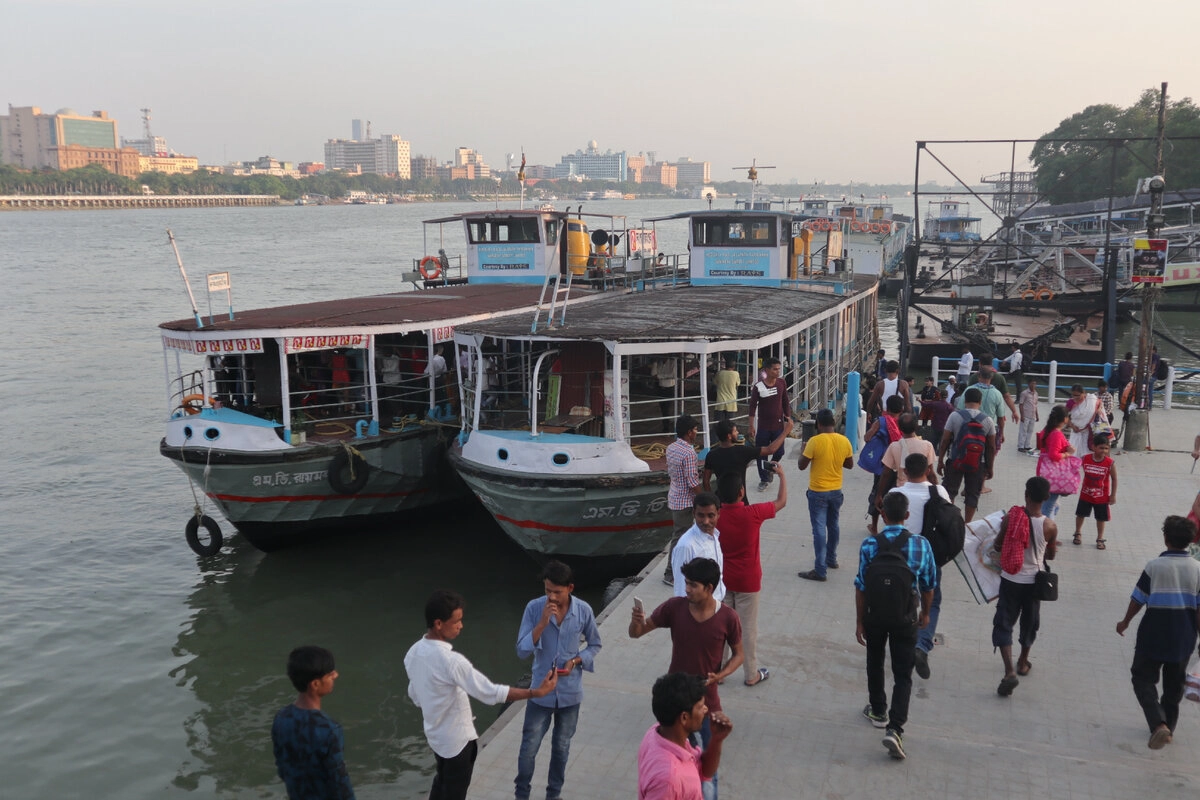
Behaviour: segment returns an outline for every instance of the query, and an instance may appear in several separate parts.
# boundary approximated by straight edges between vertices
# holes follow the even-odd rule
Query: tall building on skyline
[[[367,138],[364,134],[364,127],[363,120],[359,119],[355,119],[351,121],[352,125],[352,132],[351,139],[354,141],[363,141]]]
[[[397,135],[385,134],[378,141],[378,155],[376,164],[381,174],[392,175],[398,178],[407,180],[411,178],[411,151],[410,143]]]
[[[409,179],[411,175],[410,143],[397,135],[385,134],[380,139],[358,141],[354,140],[335,139],[327,140],[324,146],[325,165],[328,169],[396,176],[403,179]]]
[[[585,176],[590,180],[626,181],[628,173],[626,151],[614,152],[610,150],[603,153],[599,152],[597,140],[591,140],[586,150],[578,150],[573,154],[563,155],[554,170],[556,179],[577,176]]]
[[[697,186],[711,183],[711,164],[707,161],[697,162],[688,157],[682,157],[675,164],[677,172],[677,185],[682,186]]]
[[[0,115],[0,162],[24,169],[40,169],[47,168],[64,170],[97,164],[123,177],[136,178],[139,173],[138,152],[131,148],[120,148],[116,121],[109,118],[105,110],[94,111],[91,116],[83,116],[68,108],[63,108],[52,114],[44,114],[39,107],[15,107],[10,104],[7,115]]]
[[[431,156],[417,155],[410,158],[410,175],[413,180],[436,178],[438,166],[436,158]]]
[[[121,143],[122,147],[127,147],[135,149],[143,156],[167,156],[169,153],[165,137],[155,136],[149,138],[133,139],[126,139],[122,136]]]
[[[459,167],[474,166],[474,178],[486,179],[491,177],[491,168],[483,160],[482,155],[470,148],[459,146],[455,151],[454,165]]]

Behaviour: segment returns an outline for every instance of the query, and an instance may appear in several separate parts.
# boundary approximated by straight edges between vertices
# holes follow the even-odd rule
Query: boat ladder
[[[552,277],[550,273],[546,275],[530,332],[535,334],[538,330],[541,314],[544,308],[548,308],[546,328],[555,328],[554,317],[557,308],[561,305],[560,317],[558,322],[558,326],[564,325],[567,302],[569,298],[572,279],[572,273],[568,270],[565,286],[562,281],[563,273],[555,270]]]

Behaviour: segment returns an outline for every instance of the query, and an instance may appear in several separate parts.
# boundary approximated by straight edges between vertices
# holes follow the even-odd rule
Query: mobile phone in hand
[[[644,607],[643,603],[641,599],[635,596],[633,599],[633,605],[634,609],[644,614]]]

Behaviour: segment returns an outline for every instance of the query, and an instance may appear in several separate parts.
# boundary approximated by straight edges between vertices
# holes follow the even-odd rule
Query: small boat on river
[[[449,454],[454,467],[508,535],[536,559],[561,558],[590,578],[634,573],[665,547],[671,535],[665,453],[678,415],[689,412],[701,422],[700,441],[708,446],[715,417],[710,381],[718,360],[736,363],[742,382],[738,416],[745,417],[747,390],[755,383],[763,356],[781,358],[794,412],[800,416],[843,404],[847,373],[858,369],[878,346],[877,311],[878,271],[858,275],[846,255],[841,230],[816,230],[791,213],[754,210],[722,210],[678,215],[647,222],[686,224],[688,254],[668,257],[686,266],[689,285],[656,292],[656,280],[630,275],[631,294],[610,295],[571,309],[564,323],[546,327],[515,316],[455,326],[454,342],[477,373],[470,384],[483,390],[463,395],[462,433]]]

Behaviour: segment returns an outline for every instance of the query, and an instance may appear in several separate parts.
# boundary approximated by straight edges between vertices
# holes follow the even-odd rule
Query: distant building
[[[627,160],[627,173],[630,181],[637,183],[643,182],[643,174],[647,164],[646,155],[640,154],[635,156],[629,156]]]
[[[302,162],[297,165],[297,172],[302,176],[306,176],[318,174],[325,170],[325,164],[321,162]]]
[[[279,177],[300,177],[300,173],[293,162],[281,161],[270,156],[263,156],[253,161],[245,161],[224,166],[220,169],[225,174],[241,176],[252,175],[271,175]]]
[[[711,166],[709,161],[696,162],[686,156],[675,163],[677,174],[677,186],[702,186],[711,183]]]
[[[149,138],[135,139],[121,139],[122,147],[128,147],[137,150],[140,155],[147,156],[164,156],[169,154],[165,137],[153,136]]]
[[[327,141],[324,146],[325,162],[328,169],[345,171],[391,175],[404,179],[411,178],[410,143],[397,135],[384,135],[380,139],[366,140],[355,140],[333,139]]]
[[[483,160],[482,156],[471,148],[463,147],[458,147],[455,151],[455,156],[454,165],[459,167],[474,166],[475,177],[485,179],[491,177],[491,168]]]
[[[194,172],[199,168],[198,159],[192,156],[172,155],[139,155],[138,159],[140,172],[156,172],[168,174],[188,174]]]
[[[468,164],[461,166],[453,164],[447,164],[438,168],[436,176],[445,181],[462,180],[473,180],[477,177],[474,164]]]
[[[412,180],[437,178],[437,173],[438,165],[435,157],[420,155],[410,157],[410,175]]]
[[[15,107],[9,104],[9,114],[0,116],[0,162],[24,169],[46,168],[64,170],[96,164],[125,177],[136,178],[138,174],[138,151],[131,149],[121,149],[118,145],[117,122],[104,111],[94,111],[91,116],[83,116],[66,107],[52,114],[44,114],[39,107]]]
[[[364,134],[364,124],[362,119],[355,119],[351,121],[352,123],[352,134],[351,139],[354,141],[364,141],[368,138]]]
[[[626,152],[622,151],[614,153],[610,150],[603,153],[599,151],[597,142],[593,139],[585,150],[562,156],[554,171],[556,178],[584,177],[595,180],[626,181],[628,173]]]
[[[674,165],[664,162],[657,162],[646,167],[643,173],[643,182],[648,183],[658,183],[673,189],[678,185],[678,168]]]

